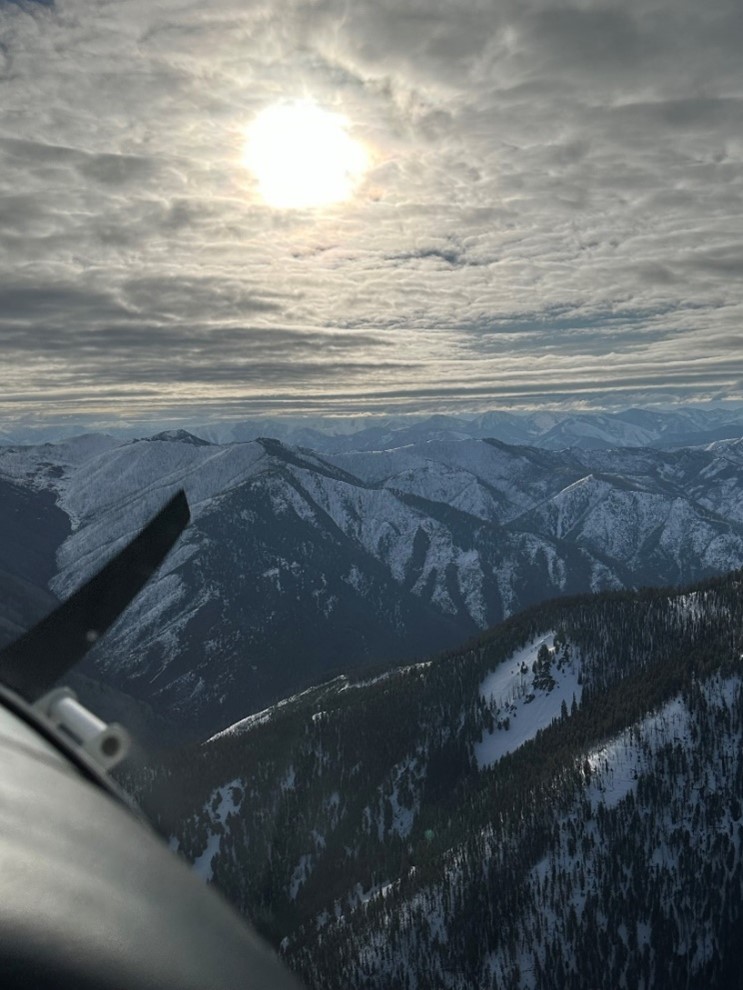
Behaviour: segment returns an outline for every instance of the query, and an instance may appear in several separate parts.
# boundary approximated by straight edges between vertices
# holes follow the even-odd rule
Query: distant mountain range
[[[395,417],[326,419],[281,419],[261,418],[203,423],[197,420],[179,426],[192,434],[218,444],[249,441],[261,436],[274,437],[289,445],[308,447],[318,452],[334,453],[352,450],[378,450],[431,440],[483,439],[494,438],[510,444],[534,446],[547,449],[655,446],[667,447],[697,445],[743,435],[743,407],[728,406],[680,406],[669,410],[631,408],[615,412],[553,412],[513,413],[500,410],[472,416],[438,415],[427,417]],[[8,424],[0,430],[0,444],[35,444],[68,440],[91,432],[91,427],[82,424]],[[147,424],[123,421],[110,429],[111,434],[122,441],[150,434],[179,432],[163,424]]]
[[[377,662],[411,659],[451,646],[529,605],[551,597],[605,589],[688,582],[743,565],[743,440],[730,439],[695,448],[544,449],[509,445],[494,439],[431,439],[398,447],[322,454],[267,438],[221,446],[183,431],[173,431],[129,442],[94,435],[46,445],[0,447],[0,481],[22,497],[23,509],[8,504],[7,526],[46,562],[32,573],[19,564],[15,578],[35,581],[40,593],[57,565],[50,588],[64,598],[130,537],[176,488],[185,487],[195,519],[168,562],[92,656],[84,672],[130,694],[198,734],[206,734],[334,672]]]
[[[542,449],[587,449],[625,447],[674,447],[704,444],[743,435],[743,409],[690,408],[666,412],[637,409],[630,409],[615,413],[550,413],[516,414],[498,411],[471,418],[439,415],[408,424],[397,421],[344,432],[334,432],[330,429],[310,429],[273,422],[270,434],[288,443],[308,446],[319,452],[336,453],[352,450],[377,450],[434,440],[482,439],[493,438],[509,444],[533,446]],[[216,429],[206,426],[196,432],[217,441],[245,440],[267,432],[257,421]]]

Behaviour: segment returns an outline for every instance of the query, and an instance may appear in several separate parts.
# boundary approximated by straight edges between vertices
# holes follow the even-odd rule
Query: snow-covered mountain
[[[719,441],[701,448],[549,451],[488,440],[433,440],[397,448],[323,455],[268,439],[225,445],[211,444],[182,430],[124,443],[108,437],[88,436],[49,446],[0,448],[0,479],[40,500],[54,497],[67,527],[48,532],[45,554],[58,553],[52,591],[64,598],[130,538],[176,488],[186,488],[194,521],[164,567],[93,655],[87,670],[206,733],[315,681],[332,670],[349,670],[362,664],[415,657],[452,646],[524,607],[550,597],[610,588],[683,583],[743,565],[743,455],[740,441]]]
[[[9,636],[54,602],[45,585],[66,596],[132,536],[177,487],[187,489],[194,519],[165,566],[91,656],[87,674],[125,690],[209,741],[176,754],[160,775],[149,769],[143,796],[205,878],[219,884],[277,945],[312,987],[410,988],[734,986],[741,966],[737,934],[743,919],[743,599],[740,572],[682,593],[621,591],[642,583],[669,585],[743,566],[743,440],[718,440],[696,448],[540,449],[485,439],[440,437],[396,447],[322,454],[271,439],[216,445],[182,430],[133,441],[90,435],[51,445],[0,448],[0,576],[11,605],[4,633]],[[597,598],[567,597],[593,589],[611,589]]]
[[[743,912],[743,594],[741,572],[684,593],[654,592],[611,594],[535,607],[447,656],[361,678],[340,677],[235,724],[202,745],[175,756],[148,794],[153,809],[165,780],[169,801],[159,809],[181,851],[261,926],[311,988],[440,987],[455,990],[701,986],[723,990],[738,985],[741,959],[739,933]]]
[[[529,414],[495,411],[472,417],[441,415],[409,421],[394,419],[357,426],[346,422],[336,424],[319,422],[313,426],[275,420],[258,420],[194,426],[194,433],[219,443],[251,440],[261,435],[274,436],[291,445],[303,445],[324,453],[338,453],[359,450],[378,450],[435,440],[479,439],[494,438],[510,444],[534,446],[549,449],[591,449],[623,446],[642,447],[647,446],[672,447],[702,444],[743,435],[743,408],[684,407],[669,411],[634,409],[603,413],[538,412]]]
[[[174,428],[172,424],[118,421],[105,427],[121,442],[144,435],[177,432],[183,425],[193,434],[217,445],[251,441],[261,436],[272,436],[291,446],[304,446],[323,453],[337,453],[355,450],[376,450],[435,440],[479,439],[494,438],[506,443],[554,449],[610,448],[620,446],[649,446],[672,447],[695,445],[743,436],[743,406],[681,406],[666,410],[633,408],[612,412],[541,411],[532,413],[497,410],[473,416],[440,414],[428,417],[262,418],[235,420],[191,421]],[[0,431],[0,443],[34,444],[64,441],[101,427],[94,425],[55,424],[53,420],[31,424],[7,423]]]

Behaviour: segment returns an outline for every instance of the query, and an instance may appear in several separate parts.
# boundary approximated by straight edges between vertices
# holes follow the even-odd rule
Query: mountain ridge
[[[198,438],[216,444],[251,441],[260,436],[273,436],[291,445],[337,453],[355,449],[370,450],[433,439],[452,439],[496,437],[508,443],[554,449],[579,448],[594,449],[621,446],[642,446],[673,447],[706,444],[718,440],[743,435],[743,409],[739,406],[716,406],[707,404],[660,409],[629,408],[616,411],[579,411],[563,410],[530,412],[497,410],[475,414],[438,414],[426,417],[320,418],[305,417],[236,419],[201,422],[195,419],[173,423],[126,422],[120,425],[105,424],[104,430],[122,441],[186,430]],[[8,423],[1,437],[3,444],[21,444],[56,443],[100,429],[91,419],[88,425],[44,423],[30,424]]]
[[[162,569],[90,658],[83,673],[99,678],[208,735],[242,713],[247,698],[256,710],[318,679],[324,670],[349,668],[387,659],[415,658],[439,646],[450,646],[537,600],[605,588],[686,582],[743,565],[743,489],[737,441],[665,453],[650,448],[556,452],[472,439],[431,441],[383,451],[323,455],[269,438],[226,446],[192,443],[188,436],[169,434],[134,444],[92,437],[34,448],[0,448],[0,476],[36,498],[54,499],[71,526],[55,545],[58,566],[50,587],[61,598],[71,593],[127,541],[177,488],[186,488],[194,520]]]

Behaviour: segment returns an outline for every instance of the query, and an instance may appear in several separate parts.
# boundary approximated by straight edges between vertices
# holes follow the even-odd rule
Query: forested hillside
[[[739,572],[688,592],[622,592],[550,603],[512,618],[464,648],[415,665],[354,678],[342,677],[241,722],[202,745],[175,756],[145,796],[168,794],[159,816],[185,854],[268,934],[312,987],[468,987],[723,986],[738,962],[735,933],[742,899],[743,667],[743,575]]]

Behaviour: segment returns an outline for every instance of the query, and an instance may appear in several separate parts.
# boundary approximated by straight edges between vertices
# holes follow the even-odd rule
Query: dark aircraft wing
[[[231,990],[298,990],[298,984],[272,953],[217,894],[196,877],[165,845],[122,804],[78,773],[68,759],[4,706],[0,712],[0,983],[5,990]]]

